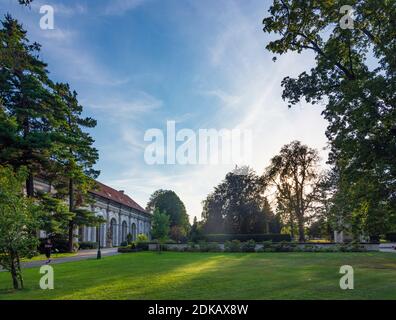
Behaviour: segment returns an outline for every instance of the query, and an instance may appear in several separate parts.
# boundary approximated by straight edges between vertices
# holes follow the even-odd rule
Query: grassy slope
[[[40,275],[37,268],[25,270],[26,290],[14,293],[10,288],[11,282],[9,274],[0,272],[0,299],[215,299],[396,299],[396,254],[388,253],[264,253],[242,254],[202,253],[158,253],[145,252],[134,254],[126,254],[105,258],[99,261],[91,260],[55,265],[55,290],[46,291],[38,289]],[[339,288],[339,267],[347,264],[353,266],[355,271],[355,289],[344,291]]]

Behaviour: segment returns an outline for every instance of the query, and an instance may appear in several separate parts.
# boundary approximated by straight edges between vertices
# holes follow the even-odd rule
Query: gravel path
[[[77,255],[69,257],[60,258],[56,258],[52,260],[50,264],[59,264],[64,263],[84,260],[96,258],[97,254],[97,250],[96,249],[94,250],[82,250],[77,253]],[[39,267],[45,264],[46,260],[38,260],[40,261],[22,262],[20,267],[25,268],[32,268]],[[111,256],[116,255],[118,254],[117,249],[118,248],[103,248],[102,250],[101,248],[102,257],[107,256]],[[0,272],[4,271],[0,266]]]

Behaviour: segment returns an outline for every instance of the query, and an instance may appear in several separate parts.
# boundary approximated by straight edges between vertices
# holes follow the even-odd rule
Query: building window
[[[112,245],[115,246],[117,246],[117,221],[113,218],[110,223],[110,236],[112,241]]]
[[[132,237],[133,241],[136,241],[137,237],[136,231],[137,232],[136,228],[136,224],[134,223],[132,223],[131,230]]]
[[[122,242],[125,242],[127,239],[127,234],[128,230],[127,223],[124,221],[122,224]]]

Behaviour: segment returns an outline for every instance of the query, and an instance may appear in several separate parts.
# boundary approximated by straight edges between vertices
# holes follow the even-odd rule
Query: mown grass
[[[0,273],[0,299],[216,299],[396,299],[396,254],[390,253],[218,253],[182,253],[166,252],[161,254],[150,252],[141,252],[107,257],[100,260],[89,260],[53,265],[55,274],[55,290],[40,290],[39,285],[40,274],[38,268],[24,270],[26,289],[17,293],[11,289],[11,280],[8,273]],[[341,276],[339,270],[341,265],[352,265],[355,273],[355,290],[340,290],[339,283]]]

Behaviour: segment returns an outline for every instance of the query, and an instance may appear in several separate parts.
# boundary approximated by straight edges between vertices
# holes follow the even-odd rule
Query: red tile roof
[[[99,187],[95,190],[91,191],[91,193],[104,197],[104,198],[112,200],[116,202],[145,213],[147,213],[145,209],[144,209],[139,205],[132,199],[127,195],[120,191],[118,191],[104,184],[97,181],[97,186]]]

